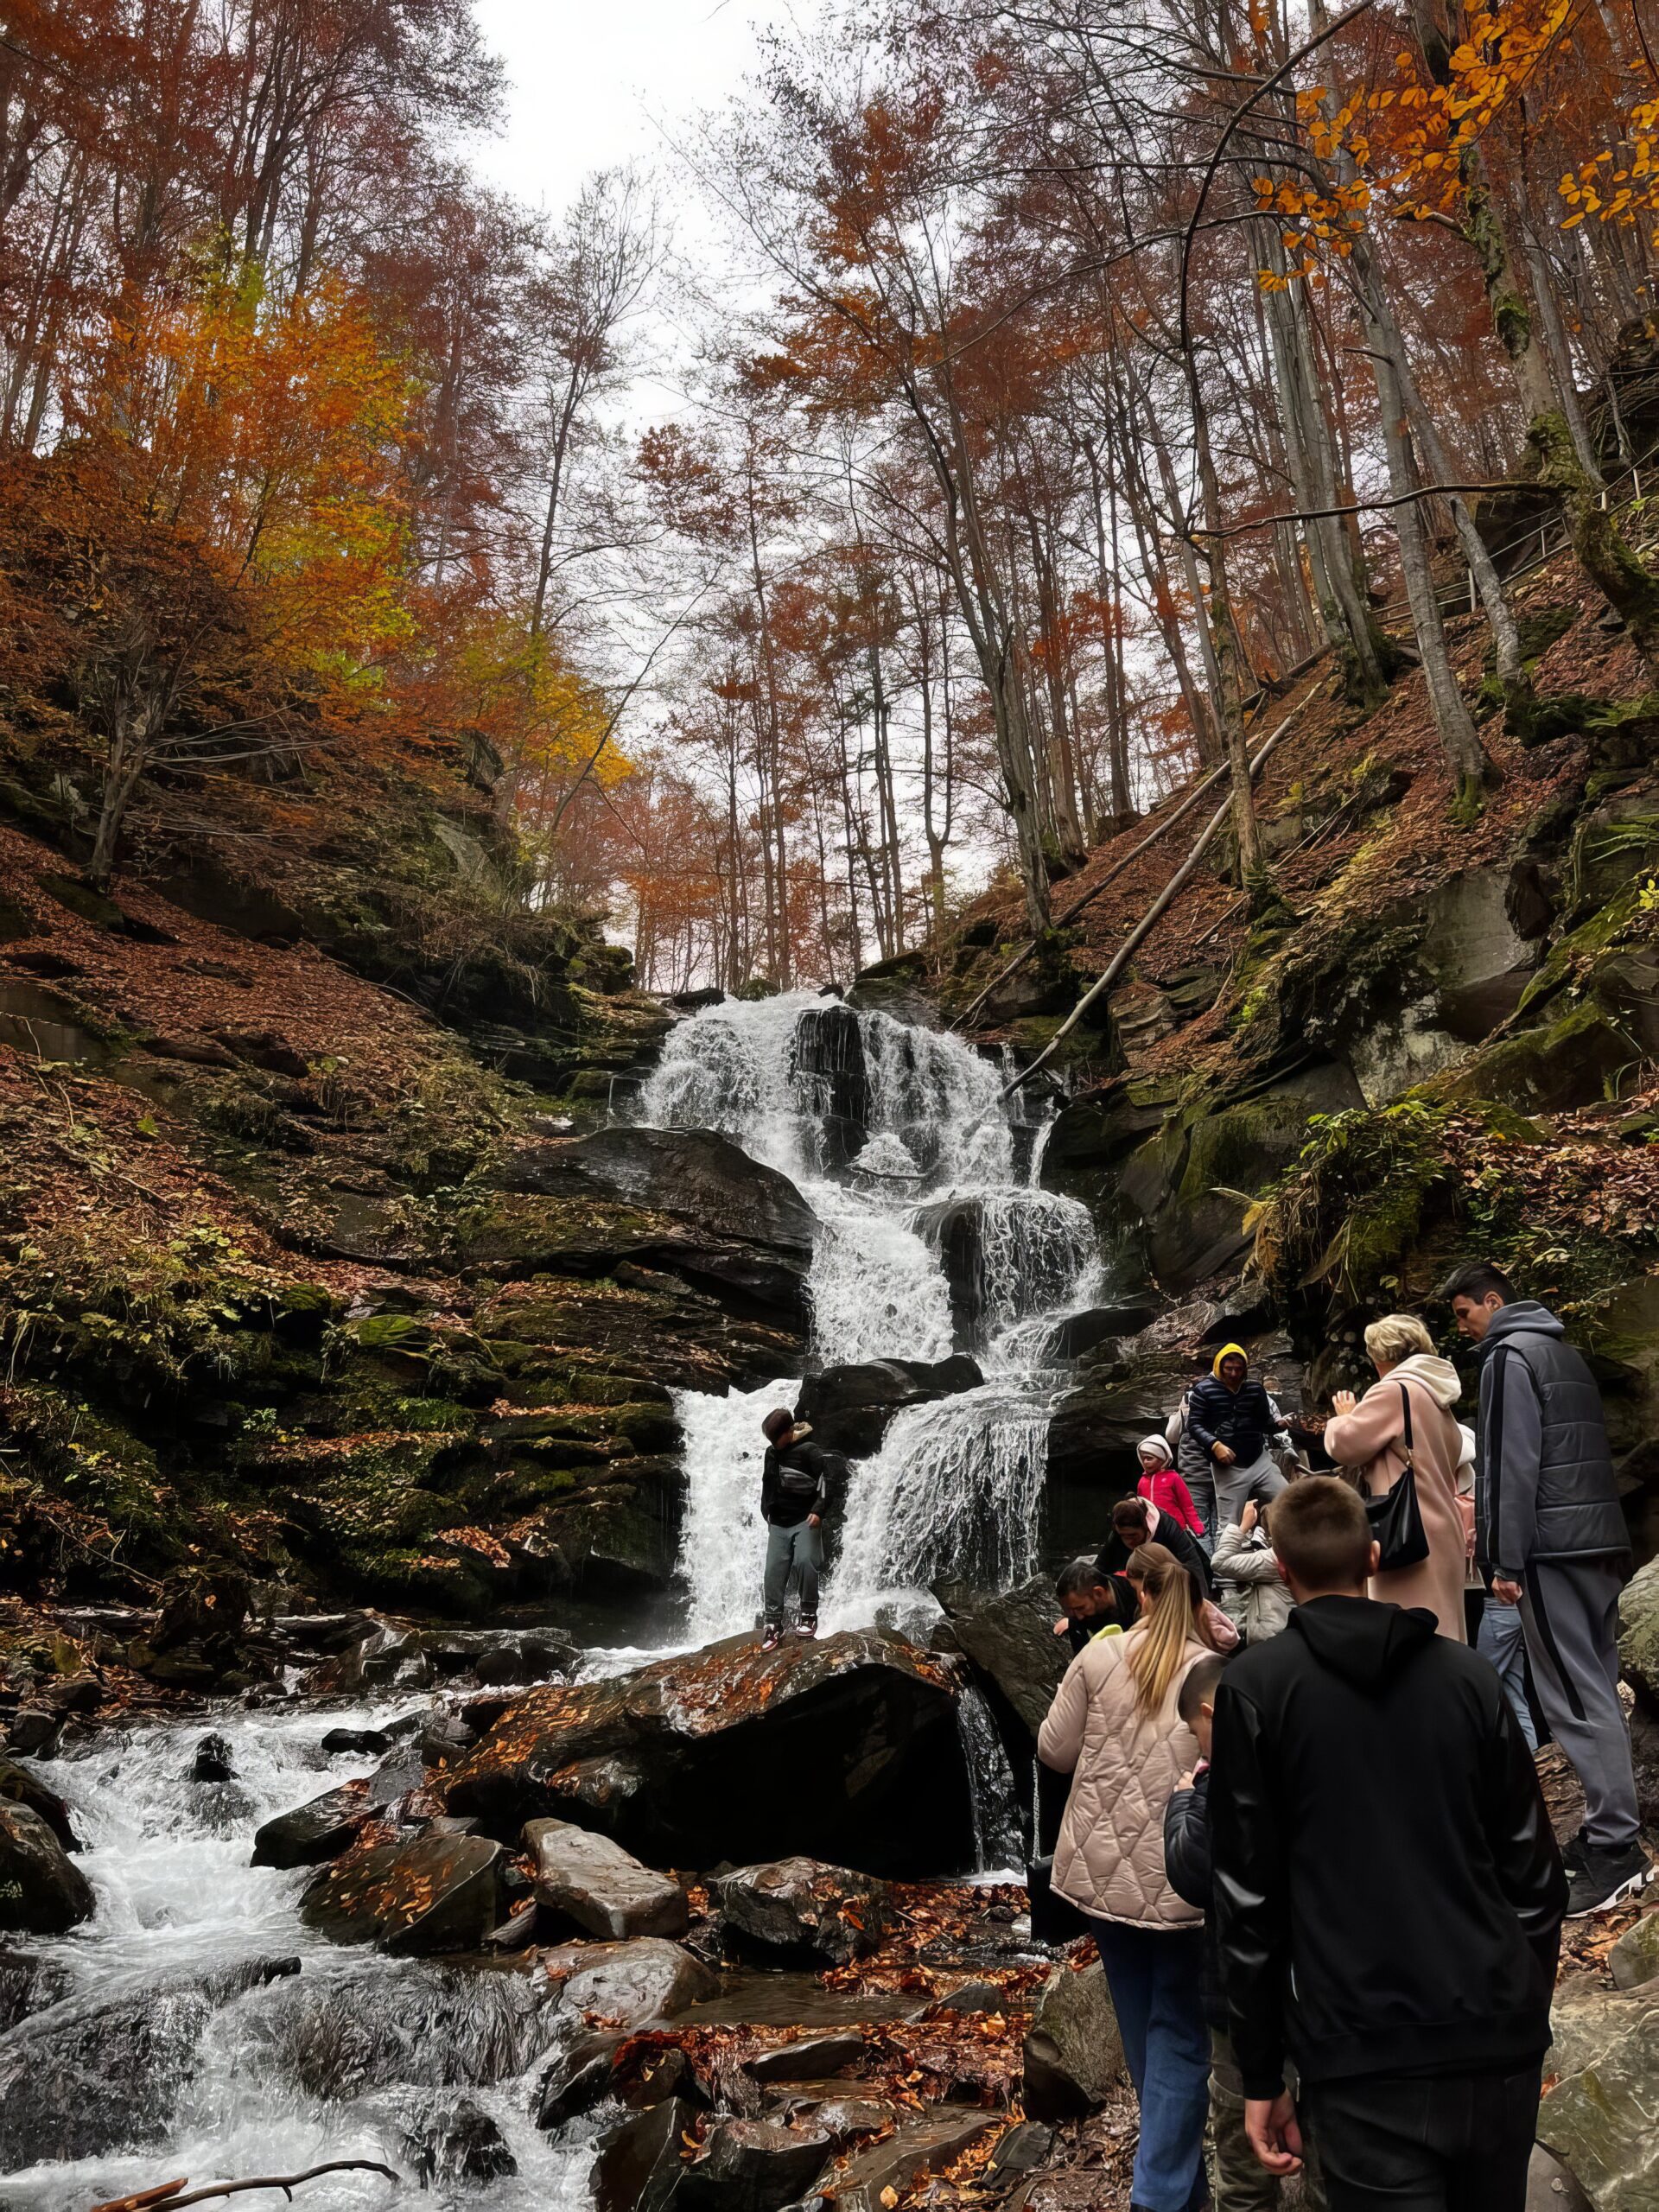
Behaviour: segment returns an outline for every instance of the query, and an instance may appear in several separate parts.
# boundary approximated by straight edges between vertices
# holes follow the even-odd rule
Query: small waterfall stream
[[[331,1726],[380,1727],[423,1699],[368,1706],[219,1713],[212,1723],[232,1746],[235,1781],[198,1783],[190,1773],[204,1719],[110,1732],[40,1770],[70,1804],[98,1900],[97,1917],[64,1938],[27,1942],[60,1999],[16,2029],[58,2078],[58,2110],[90,2109],[96,2141],[154,2147],[92,2150],[60,2142],[68,2155],[20,2165],[14,2145],[29,2132],[27,2112],[0,2112],[0,2205],[16,2212],[69,2212],[188,2173],[194,2181],[289,2172],[340,2158],[377,2159],[407,2175],[422,2165],[421,2140],[463,2098],[481,2108],[505,2139],[518,2171],[489,2183],[490,2212],[586,2212],[591,2147],[582,2125],[556,2141],[534,2126],[532,2089],[562,2030],[546,1980],[504,1967],[483,1971],[340,1948],[306,1929],[295,1908],[308,1874],[251,1866],[252,1833],[265,1820],[375,1766],[375,1759],[323,1755],[320,1739]],[[406,2192],[369,2173],[345,2173],[306,2184],[305,2212],[375,2212]],[[294,1965],[222,2003],[201,1996],[204,1981],[245,1968],[250,1960]],[[477,2193],[444,2177],[441,2152],[431,2200],[440,2206]]]
[[[940,1574],[963,1574],[987,1586],[1007,1586],[1033,1570],[1048,1419],[1065,1378],[1047,1353],[1055,1319],[1098,1296],[1099,1259],[1087,1210],[1034,1184],[1043,1126],[1020,1096],[1004,1103],[1006,1072],[959,1039],[799,991],[757,1003],[722,1001],[679,1025],[640,1095],[638,1119],[654,1125],[715,1128],[795,1181],[823,1224],[810,1280],[813,1361],[819,1365],[895,1357],[938,1361],[957,1346],[972,1351],[986,1379],[980,1388],[899,1414],[878,1453],[856,1468],[822,1612],[829,1630],[930,1612],[929,1584]],[[698,1641],[747,1630],[756,1620],[764,1532],[759,1514],[762,1418],[769,1408],[792,1404],[798,1383],[785,1381],[723,1398],[681,1394],[688,1503],[681,1558],[691,1635]]]

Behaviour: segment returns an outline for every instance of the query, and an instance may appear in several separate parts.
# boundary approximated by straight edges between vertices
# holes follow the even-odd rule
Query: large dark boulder
[[[535,1689],[511,1706],[477,1751],[448,1779],[449,1809],[478,1815],[490,1834],[514,1839],[527,1821],[549,1815],[601,1829],[652,1866],[706,1866],[804,1854],[874,1873],[919,1877],[957,1870],[972,1861],[972,1817],[968,1777],[955,1720],[955,1688],[944,1668],[902,1638],[873,1629],[762,1650],[753,1637],[735,1637],[612,1680]]]
[[[677,1880],[646,1867],[609,1837],[565,1821],[545,1819],[527,1823],[522,1840],[536,1866],[535,1888],[537,1897],[551,1911],[594,1936],[618,1941],[646,1936],[676,1936],[684,1933],[689,1917],[686,1896]]]
[[[301,1918],[334,1941],[343,1943],[372,1942],[393,1954],[421,1955],[475,1948],[501,1918],[501,1846],[478,1835],[432,1833],[352,1853],[314,1878],[301,1898]]]
[[[629,1240],[625,1256],[671,1268],[694,1282],[795,1323],[805,1317],[805,1282],[817,1233],[817,1217],[786,1176],[748,1157],[731,1139],[710,1130],[613,1127],[579,1139],[526,1147],[512,1155],[498,1176],[505,1190],[560,1198],[601,1197],[665,1218],[665,1233],[648,1227],[645,1243]]]
[[[462,2097],[451,2103],[429,2107],[411,2117],[405,2128],[404,2147],[423,2190],[439,2184],[480,2185],[517,2173],[518,2164],[499,2126],[475,2101]]]
[[[1044,1501],[1045,1549],[1054,1554],[1096,1554],[1108,1534],[1111,1504],[1135,1490],[1140,1471],[1135,1448],[1143,1436],[1163,1431],[1170,1409],[1179,1402],[1193,1363],[1156,1355],[1128,1372],[1084,1370],[1077,1384],[1058,1401],[1050,1423],[1047,1442],[1047,1478]]]
[[[835,1965],[845,1965],[877,1949],[887,1931],[891,1914],[891,1894],[886,1884],[853,1872],[800,1856],[710,1877],[709,1889],[728,1935],[736,1935],[741,1946],[790,1956],[809,1954]]]
[[[983,1378],[976,1361],[959,1353],[939,1362],[899,1359],[831,1365],[807,1376],[800,1388],[797,1416],[811,1423],[817,1443],[856,1458],[878,1452],[892,1419],[899,1411],[979,1387]]]
[[[601,2137],[591,2176],[590,2187],[594,2212],[664,2212],[677,2193],[685,2166],[682,2139],[689,2132],[696,2115],[691,2106],[674,2098],[630,2115]]]
[[[0,1929],[41,1935],[60,1934],[92,1916],[95,1901],[90,1883],[70,1860],[56,1834],[38,1813],[25,1804],[0,1799]]]
[[[10,2172],[43,2161],[87,2158],[159,2142],[167,2133],[178,2094],[192,2077],[203,2031],[214,2012],[244,1993],[300,1971],[296,1958],[256,1958],[231,1967],[130,1976],[36,2012],[0,2037],[0,2172]]]
[[[941,1583],[934,1587],[962,1652],[1034,1738],[1072,1656],[1069,1641],[1052,1633],[1058,1611],[1052,1577],[1039,1575],[1009,1592],[988,1596],[960,1583]]]

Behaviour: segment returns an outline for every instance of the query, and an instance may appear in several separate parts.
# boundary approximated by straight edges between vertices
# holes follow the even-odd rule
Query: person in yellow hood
[[[1214,1472],[1217,1531],[1236,1522],[1249,1497],[1268,1503],[1285,1488],[1285,1479],[1269,1456],[1270,1441],[1287,1433],[1262,1382],[1249,1376],[1248,1357],[1242,1346],[1229,1342],[1216,1352],[1211,1374],[1197,1381],[1188,1396],[1186,1433],[1206,1456]]]

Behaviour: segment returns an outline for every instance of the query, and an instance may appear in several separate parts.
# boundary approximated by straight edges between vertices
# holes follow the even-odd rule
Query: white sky
[[[557,214],[569,204],[588,172],[632,161],[671,165],[658,124],[677,141],[697,113],[722,104],[760,61],[756,30],[788,30],[811,19],[812,0],[476,0],[477,16],[486,41],[505,61],[509,80],[505,136],[476,143],[474,159],[479,170],[524,200]]]

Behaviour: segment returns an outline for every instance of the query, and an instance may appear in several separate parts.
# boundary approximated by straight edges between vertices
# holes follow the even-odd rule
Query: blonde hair
[[[1138,1548],[1129,1565],[1145,1569],[1140,1586],[1142,1613],[1125,1657],[1135,1681],[1137,1710],[1145,1716],[1159,1713],[1180,1671],[1187,1644],[1197,1640],[1197,1599],[1189,1571],[1165,1548],[1154,1543]]]
[[[1409,1356],[1433,1352],[1433,1343],[1424,1323],[1415,1315],[1395,1313],[1381,1318],[1364,1329],[1365,1351],[1376,1365],[1393,1367]]]

